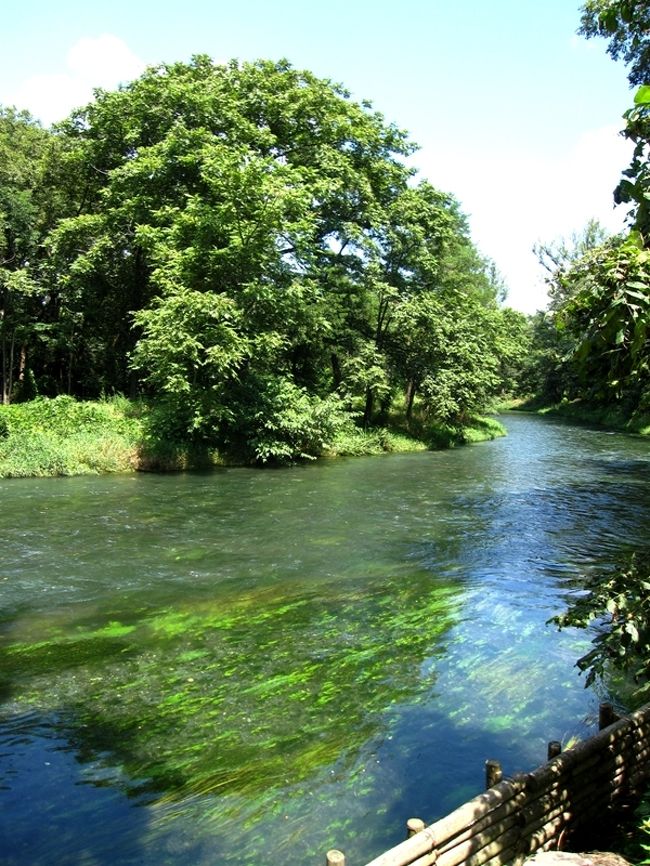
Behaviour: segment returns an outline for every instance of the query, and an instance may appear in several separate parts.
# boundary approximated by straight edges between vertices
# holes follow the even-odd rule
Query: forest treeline
[[[526,351],[526,317],[503,306],[503,285],[492,263],[481,256],[471,241],[466,220],[453,196],[418,178],[406,162],[414,147],[406,134],[337,85],[282,62],[216,64],[201,55],[187,63],[158,65],[115,92],[98,91],[94,100],[48,131],[13,107],[0,110],[0,370],[3,403],[64,394],[87,400],[115,393],[152,399],[151,433],[161,439],[210,446],[245,460],[284,460],[318,453],[342,424],[383,424],[399,406],[408,424],[461,424],[509,387]]]

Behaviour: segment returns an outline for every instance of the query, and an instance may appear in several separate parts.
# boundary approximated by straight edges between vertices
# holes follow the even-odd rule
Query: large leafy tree
[[[38,383],[45,393],[65,391],[82,396],[143,388],[157,399],[157,435],[206,447],[213,444],[256,460],[285,459],[317,452],[350,414],[369,425],[388,410],[395,395],[405,389],[409,413],[416,393],[428,400],[427,412],[438,417],[461,416],[484,403],[503,377],[506,342],[494,336],[502,331],[499,275],[475,250],[456,200],[425,182],[416,183],[404,159],[413,149],[405,134],[366,104],[355,103],[342,87],[282,62],[216,64],[201,55],[188,63],[162,64],[115,92],[97,91],[94,100],[48,134],[24,117],[18,125],[29,152],[24,182],[14,183],[6,238],[23,237],[22,259],[5,253],[5,299],[11,291],[13,321],[22,321],[20,339],[38,361]],[[467,368],[461,346],[471,346],[472,364]],[[464,368],[462,388],[449,371]],[[464,393],[453,409],[449,391]],[[420,349],[429,361],[414,358]]]
[[[107,370],[115,386],[124,386],[127,354],[133,350],[140,332],[132,330],[128,312],[140,310],[137,323],[143,334],[136,361],[160,386],[160,351],[152,342],[153,322],[163,311],[183,332],[193,324],[181,316],[180,293],[207,292],[227,297],[238,313],[237,334],[243,345],[253,338],[260,351],[243,352],[234,379],[254,376],[259,384],[268,372],[288,376],[298,387],[323,388],[323,358],[334,354],[330,336],[341,329],[340,312],[367,321],[365,261],[376,254],[377,236],[386,222],[386,210],[410,175],[400,159],[412,149],[403,134],[367,108],[351,101],[344,89],[278,62],[216,66],[203,56],[189,63],[155,68],[121,91],[98,94],[96,101],[72,117],[64,130],[75,143],[70,156],[81,168],[86,191],[81,212],[61,223],[51,239],[67,296],[84,316],[84,370],[97,368],[98,383]],[[93,356],[93,344],[104,348],[101,362]],[[108,364],[113,356],[124,364],[121,372]],[[324,296],[333,296],[334,303],[325,305]],[[194,430],[201,415],[190,421]]]

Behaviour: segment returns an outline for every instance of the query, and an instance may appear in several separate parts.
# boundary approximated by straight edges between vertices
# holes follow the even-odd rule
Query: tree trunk
[[[2,381],[2,405],[7,405],[9,401],[8,399],[7,380],[6,346],[6,342],[3,335],[2,342],[2,365],[0,370]]]
[[[374,397],[372,391],[367,388],[363,420],[363,425],[365,430],[369,426],[372,419],[374,402]]]
[[[12,399],[13,385],[13,371],[14,361],[15,339],[15,334],[13,332],[10,345],[8,367],[6,373],[5,385],[6,391],[6,404],[10,404]]]
[[[72,380],[73,362],[73,358],[72,341],[71,343],[71,347],[68,354],[67,382],[67,388],[65,393],[71,396],[72,392]]]
[[[18,380],[20,383],[24,383],[25,378],[27,355],[27,346],[23,343],[20,349],[19,361],[18,374]]]
[[[4,331],[4,327],[0,331],[2,335],[1,339],[2,347],[2,356],[0,373],[2,380],[2,405],[6,405],[9,403],[8,380],[6,339]],[[0,324],[4,325],[5,317],[5,310],[0,308]]]
[[[407,422],[411,422],[413,405],[417,387],[414,379],[410,379],[407,385],[406,394],[406,405],[405,414]]]

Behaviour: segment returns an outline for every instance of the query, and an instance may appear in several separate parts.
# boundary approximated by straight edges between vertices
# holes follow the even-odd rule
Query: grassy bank
[[[0,407],[0,477],[42,477],[134,471],[139,466],[139,447],[143,434],[143,424],[139,407],[124,398],[113,398],[107,401],[79,402],[70,397],[62,396],[55,399],[38,399],[30,402]]]
[[[207,468],[227,462],[214,452],[190,453],[169,443],[152,444],[146,435],[147,407],[143,404],[118,397],[100,401],[79,402],[70,397],[63,396],[53,399],[40,398],[30,402],[0,407],[0,478],[65,476],[146,470],[155,471],[174,471],[191,468]],[[463,444],[489,440],[505,434],[505,429],[495,419],[476,417],[463,427],[436,425],[418,425],[414,435],[408,434],[397,418],[389,427],[362,430],[352,426],[339,434],[323,456],[356,456],[447,448]]]
[[[410,433],[406,431],[402,422],[398,419],[389,427],[376,428],[365,431],[357,428],[353,428],[338,436],[327,453],[332,456],[356,456],[385,453],[395,453],[415,451],[444,449],[466,444],[488,441],[506,435],[506,429],[493,417],[473,417],[465,426],[454,426],[439,424],[416,424],[414,432]]]
[[[569,420],[601,427],[607,429],[636,434],[650,436],[650,415],[641,413],[627,414],[618,406],[595,406],[587,404],[579,400],[549,405],[544,405],[532,400],[514,402],[505,408],[515,411],[531,412],[542,415],[550,415],[565,418]]]

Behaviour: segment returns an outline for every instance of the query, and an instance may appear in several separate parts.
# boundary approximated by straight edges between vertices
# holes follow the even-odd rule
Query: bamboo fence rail
[[[428,826],[419,818],[410,818],[407,823],[408,839],[369,862],[366,866],[501,866],[520,863],[535,851],[555,848],[563,835],[602,819],[642,791],[650,778],[650,704],[626,717],[618,718],[609,703],[600,707],[599,733],[563,752],[557,740],[548,744],[548,761],[534,771],[503,779],[500,765],[495,761],[486,761],[486,791]],[[327,852],[327,866],[347,866],[344,854],[337,850]]]

